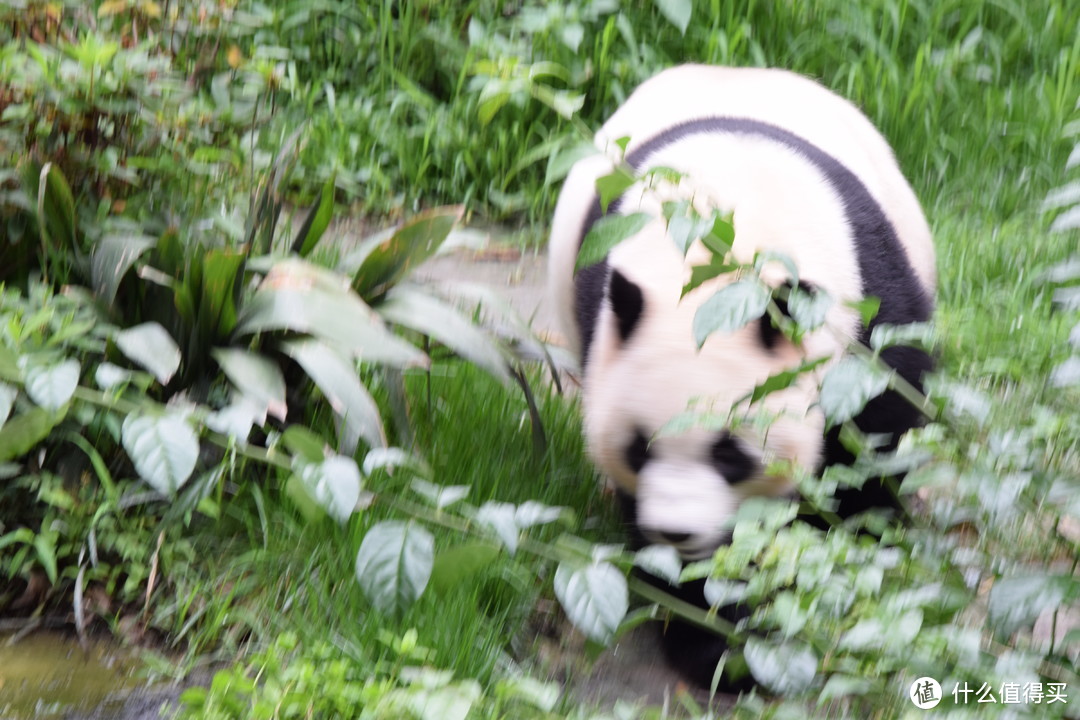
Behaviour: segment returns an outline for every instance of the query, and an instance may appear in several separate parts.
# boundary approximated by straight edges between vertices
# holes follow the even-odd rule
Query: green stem
[[[743,642],[744,638],[731,623],[718,617],[714,614],[673,596],[639,578],[631,576],[628,580],[629,588],[642,598],[659,604],[685,621],[727,637],[729,641]],[[385,505],[405,515],[464,534],[478,534],[475,523],[468,519],[429,508],[397,496],[383,494],[378,497]],[[207,440],[244,458],[286,470],[291,470],[291,458],[285,453],[257,446],[237,443],[227,435],[205,429],[204,436]],[[73,397],[83,402],[126,415],[146,410],[147,403],[138,403],[101,391],[77,385]],[[519,541],[519,549],[545,560],[557,563],[580,559],[549,544],[525,537]]]
[[[193,413],[198,417],[203,431],[202,435],[212,443],[226,450],[231,449],[237,454],[251,460],[274,466],[286,470],[292,469],[291,458],[285,453],[252,445],[237,443],[228,435],[209,430],[202,422],[205,411]],[[81,401],[124,415],[129,415],[144,411],[150,406],[159,404],[150,401],[138,403],[104,392],[81,386],[76,387],[72,397]]]
[[[849,343],[849,351],[873,364],[877,368],[887,371],[890,375],[889,387],[932,420],[937,420],[939,415],[937,408],[924,393],[910,383],[889,366],[870,348],[857,341]]]
[[[719,617],[715,613],[703,609],[674,596],[640,578],[631,576],[628,580],[629,587],[634,592],[645,599],[660,604],[682,619],[704,629],[712,631],[725,637],[731,642],[744,643],[746,638],[743,634],[738,632],[732,623]]]

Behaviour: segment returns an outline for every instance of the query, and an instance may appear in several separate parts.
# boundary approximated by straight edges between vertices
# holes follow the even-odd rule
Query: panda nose
[[[659,535],[667,542],[673,545],[677,545],[685,542],[691,538],[691,534],[682,532],[660,532]]]

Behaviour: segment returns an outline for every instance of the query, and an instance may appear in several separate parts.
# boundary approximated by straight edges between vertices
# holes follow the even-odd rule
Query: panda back
[[[601,301],[608,270],[605,262],[582,271],[574,282],[574,263],[582,237],[600,216],[594,181],[613,169],[614,141],[629,136],[625,159],[642,161],[653,151],[678,140],[675,136],[698,124],[708,124],[711,118],[725,118],[727,123],[742,120],[807,146],[838,167],[855,189],[870,198],[869,205],[879,208],[894,232],[904,262],[914,274],[915,292],[931,298],[936,280],[930,232],[916,198],[900,172],[889,146],[868,120],[852,104],[806,78],[781,70],[723,68],[689,65],[664,71],[639,87],[597,134],[597,146],[607,154],[590,157],[575,165],[565,183],[555,213],[549,250],[549,287],[563,329],[573,350],[578,351],[588,342]]]

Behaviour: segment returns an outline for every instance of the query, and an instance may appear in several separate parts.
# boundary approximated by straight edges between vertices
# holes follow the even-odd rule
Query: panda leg
[[[709,689],[712,685],[717,667],[729,647],[724,637],[684,620],[674,618],[661,627],[661,642],[667,660],[687,681],[700,688]],[[750,690],[754,685],[749,673],[737,673],[739,663],[734,663],[729,660],[717,685],[717,691],[731,693]],[[708,607],[703,591],[704,581],[695,581],[677,588],[652,578],[652,582],[673,595],[704,609]],[[717,616],[733,624],[749,616],[749,609],[742,605],[728,605],[719,609]]]
[[[712,685],[716,668],[728,647],[724,637],[676,617],[663,624],[658,624],[661,645],[668,663],[680,673],[687,681],[700,688],[709,689]],[[704,595],[704,579],[675,586],[637,568],[635,574],[653,586],[678,599],[707,611],[710,606]],[[618,490],[616,494],[634,549],[639,549],[648,544],[637,525],[636,499],[628,493]],[[746,691],[754,686],[748,673],[734,680],[730,679],[729,666],[718,684],[718,690],[724,692]],[[733,624],[749,616],[750,611],[744,604],[724,606],[718,610],[718,616]]]

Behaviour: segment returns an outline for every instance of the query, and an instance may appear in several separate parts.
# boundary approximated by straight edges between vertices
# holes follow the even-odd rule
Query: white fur
[[[807,78],[784,70],[684,65],[661,72],[638,87],[597,133],[596,144],[603,154],[590,157],[576,164],[567,178],[554,215],[549,248],[549,295],[557,304],[557,318],[572,350],[577,351],[580,343],[573,314],[573,269],[577,255],[581,225],[595,196],[595,179],[611,172],[618,151],[612,141],[630,136],[629,152],[663,130],[684,121],[707,116],[745,117],[764,121],[795,133],[839,160],[859,177],[892,223],[916,273],[932,295],[936,284],[935,256],[929,228],[916,197],[896,164],[891,148],[874,126],[853,104]]]
[[[688,176],[675,186],[630,189],[624,197],[619,212],[644,211],[661,218],[661,201],[685,197],[704,215],[715,209],[734,212],[736,258],[747,262],[758,249],[776,250],[793,258],[801,278],[834,297],[825,328],[809,334],[798,348],[782,339],[770,353],[761,348],[756,322],[729,335],[713,334],[698,352],[691,327],[697,307],[734,277],[718,277],[680,300],[679,296],[693,266],[708,256],[698,243],[683,260],[659,218],[611,251],[608,262],[643,291],[645,310],[627,344],[619,340],[617,322],[605,300],[595,328],[583,393],[586,443],[595,463],[623,489],[637,495],[639,527],[655,541],[664,532],[689,532],[693,537],[679,548],[690,558],[706,552],[721,539],[724,525],[743,499],[752,495],[778,495],[792,490],[786,479],[759,475],[732,486],[711,467],[708,447],[717,434],[698,428],[682,435],[657,438],[640,476],[626,465],[625,450],[637,430],[654,434],[665,422],[697,403],[724,413],[761,381],[808,358],[836,357],[859,330],[858,316],[843,301],[861,299],[861,280],[852,236],[840,198],[819,170],[795,151],[761,137],[738,134],[695,135],[660,148],[643,165],[674,167]],[[628,152],[674,124],[705,116],[743,117],[767,122],[799,135],[843,163],[860,178],[891,220],[920,280],[931,293],[935,283],[934,254],[926,221],[885,140],[853,105],[807,79],[784,71],[685,66],[665,71],[642,85],[601,129],[596,142],[605,153],[612,153],[615,139],[630,136]],[[595,178],[612,171],[612,155],[601,154],[579,162],[568,176],[553,219],[549,265],[550,296],[558,303],[557,316],[573,350],[581,346],[574,314],[573,271],[583,224],[595,195]],[[824,421],[816,407],[816,378],[804,377],[796,385],[766,397],[758,409],[778,416],[764,438],[741,429],[740,442],[765,462],[781,458],[812,469],[821,458]],[[769,283],[780,284],[788,273],[777,263],[762,274]]]

